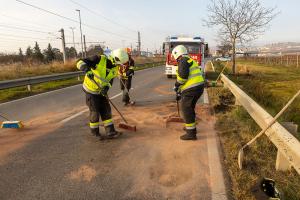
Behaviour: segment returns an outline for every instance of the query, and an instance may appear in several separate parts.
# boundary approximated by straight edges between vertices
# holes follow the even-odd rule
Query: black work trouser
[[[196,127],[195,120],[196,116],[195,111],[196,103],[203,93],[204,89],[204,85],[200,85],[182,92],[181,101],[181,107],[183,118],[185,123],[185,127],[187,131],[196,132]]]
[[[105,127],[113,125],[112,120],[112,113],[110,105],[108,100],[104,96],[100,95],[96,95],[88,93],[86,93],[86,104],[89,108],[90,114],[90,128],[92,132],[96,130],[99,130],[99,124],[100,126],[99,120],[99,116],[101,116],[101,119]]]
[[[122,101],[125,103],[129,103],[130,99],[128,92],[130,90],[132,81],[132,76],[130,76],[126,79],[122,78],[120,78],[120,88],[123,92],[123,96]]]

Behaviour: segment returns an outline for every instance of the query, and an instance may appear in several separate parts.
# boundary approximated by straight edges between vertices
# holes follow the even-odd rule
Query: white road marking
[[[203,93],[204,97],[204,104],[209,104],[209,100],[207,91],[208,90],[204,89],[204,95]]]
[[[90,109],[85,109],[77,113],[66,118],[59,123],[63,124],[67,122],[70,121],[75,118],[81,115],[89,110]],[[110,98],[112,100],[122,95],[122,91],[121,93],[119,93]]]
[[[81,84],[72,85],[74,86],[69,86],[64,88],[58,89],[51,91],[45,92],[38,94],[26,97],[25,97],[18,99],[3,103],[0,103],[0,107],[1,106],[9,104],[14,103],[28,99],[34,98],[40,96],[50,93],[61,91],[75,87],[81,86],[83,84],[79,83]],[[136,71],[137,72],[146,71],[150,70],[154,68],[157,68],[155,67],[151,67],[153,68],[148,68]],[[161,66],[156,66],[159,67]]]
[[[211,190],[212,196],[212,200],[227,200],[226,189],[224,181],[224,177],[220,160],[219,145],[220,147],[215,131],[209,131],[212,133],[209,135],[207,135],[207,139],[208,157],[209,168],[210,176]]]
[[[18,99],[3,103],[0,104],[0,106],[1,106],[17,102],[22,101],[28,99],[34,98],[40,96],[50,93],[61,91],[69,89],[75,87],[82,86],[82,84],[75,84],[77,85],[70,86],[63,88],[51,91],[45,92],[38,94],[26,97],[25,97]]]

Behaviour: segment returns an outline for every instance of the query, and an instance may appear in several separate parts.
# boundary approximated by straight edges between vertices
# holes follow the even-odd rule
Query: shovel
[[[244,168],[243,167],[244,151],[245,148],[249,146],[261,136],[271,127],[282,114],[292,103],[297,97],[300,93],[300,89],[293,97],[282,109],[273,119],[268,125],[267,127],[266,127],[258,134],[251,140],[240,149],[238,155],[238,164],[240,169]]]

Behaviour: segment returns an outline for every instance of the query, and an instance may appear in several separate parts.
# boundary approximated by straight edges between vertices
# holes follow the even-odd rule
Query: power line
[[[137,31],[127,27],[114,21],[107,17],[103,15],[98,12],[96,12],[93,10],[73,0],[69,0],[73,3],[87,10],[95,15],[99,16],[112,23],[116,25],[124,28],[128,30],[136,33]]]
[[[53,32],[49,32],[37,30],[30,29],[16,26],[7,25],[3,24],[0,24],[0,28],[1,27],[12,29],[22,30],[27,31],[39,33],[54,34]]]
[[[56,16],[64,19],[70,21],[77,23],[79,23],[78,21],[73,19],[56,13],[42,8],[25,2],[20,0],[15,0],[18,2],[34,8],[42,11]],[[82,25],[83,25],[90,28],[104,32],[108,34],[110,34],[118,36],[122,38],[127,38],[132,39],[132,38],[115,33],[96,27],[93,26],[88,24],[82,23]]]
[[[10,16],[6,14],[0,13],[0,15],[5,17],[9,19],[14,19],[12,20],[18,21],[20,22],[29,24],[40,27],[45,28],[45,26],[47,27],[51,26],[53,28],[55,27],[48,24],[47,25],[45,24],[41,24],[34,22],[22,19],[12,16]],[[57,28],[56,26],[55,29]]]
[[[29,37],[28,36],[14,35],[8,34],[0,33],[1,36],[14,37],[21,38],[25,38],[39,40],[45,40],[50,41],[55,39],[57,38],[48,38],[50,39],[43,38]]]

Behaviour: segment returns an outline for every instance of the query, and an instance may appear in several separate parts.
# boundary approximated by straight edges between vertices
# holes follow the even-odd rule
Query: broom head
[[[24,126],[21,121],[4,121],[3,123],[2,121],[1,128],[12,128],[16,129],[24,127]]]
[[[120,123],[119,125],[119,129],[120,128],[131,131],[136,132],[137,130],[135,125],[131,125],[124,123]]]

